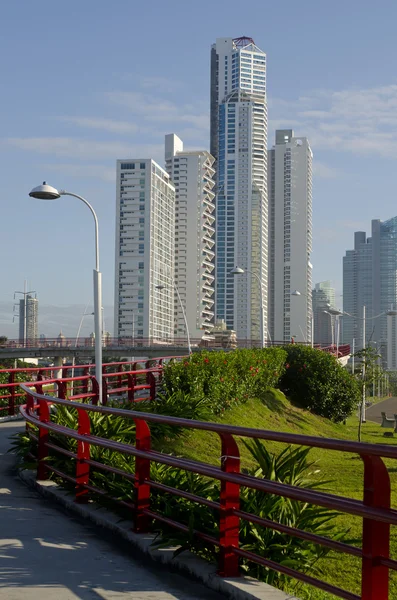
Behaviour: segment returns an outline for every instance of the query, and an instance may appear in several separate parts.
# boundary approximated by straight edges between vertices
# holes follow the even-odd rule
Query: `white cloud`
[[[341,174],[339,170],[329,166],[316,160],[313,163],[313,168],[314,176],[318,178],[331,179],[340,178]]]
[[[90,178],[90,177],[107,182],[115,182],[116,178],[116,167],[113,168],[102,165],[84,164],[61,163],[59,164],[41,164],[40,167],[43,171],[52,171],[59,172],[71,177],[84,178]]]
[[[124,121],[120,121],[102,118],[80,117],[62,116],[57,119],[59,120],[68,123],[74,124],[81,127],[97,129],[112,133],[123,134],[129,134],[138,132],[139,128],[137,124],[135,123]]]
[[[356,231],[366,231],[368,226],[368,223],[364,221],[354,220],[342,220],[337,222],[337,224],[338,228],[342,228],[351,230]]]
[[[169,79],[164,77],[158,76],[148,76],[141,79],[140,84],[143,89],[154,89],[157,93],[161,92],[166,93],[171,93],[183,87],[183,84],[179,81]]]
[[[71,157],[75,159],[93,160],[102,159],[109,159],[114,161],[118,158],[145,157],[152,157],[156,159],[163,156],[164,151],[162,144],[129,144],[113,141],[96,141],[79,138],[55,137],[41,137],[37,138],[7,138],[4,143],[23,150],[63,157]]]
[[[157,114],[168,115],[174,117],[177,113],[177,106],[171,102],[156,98],[141,92],[128,92],[116,91],[106,93],[106,97],[113,103],[126,108],[135,114],[138,114],[146,116],[159,115]]]
[[[275,99],[271,102],[274,121],[286,123],[293,123],[299,135],[307,135],[314,149],[319,148],[338,149],[338,151],[347,151],[357,154],[372,154],[393,158],[397,158],[397,84],[389,85],[363,89],[349,89],[337,91],[323,90],[315,90],[308,96],[299,98],[293,102]]]
[[[181,122],[190,124],[200,130],[209,130],[209,111],[203,112],[202,107],[189,104],[180,106],[170,101],[153,96],[140,92],[122,92],[118,91],[106,93],[106,97],[112,102],[127,109],[133,114],[141,116],[144,120],[152,123],[157,122],[172,123],[176,125]]]

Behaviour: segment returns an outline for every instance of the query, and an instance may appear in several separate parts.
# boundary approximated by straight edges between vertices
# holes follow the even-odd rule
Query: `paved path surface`
[[[34,491],[26,487],[19,479],[14,469],[15,457],[7,452],[10,445],[9,436],[22,429],[24,423],[11,422],[0,424],[0,600],[7,600],[219,600],[223,597],[188,579],[168,572],[160,567],[130,558],[127,552],[123,552],[117,548],[116,543],[101,539],[94,527],[66,514],[56,506],[48,503]]]
[[[387,416],[392,418],[397,412],[397,397],[392,397],[377,403],[370,407],[366,409],[366,416],[367,420],[374,421],[380,423],[382,422],[381,412],[386,412]]]

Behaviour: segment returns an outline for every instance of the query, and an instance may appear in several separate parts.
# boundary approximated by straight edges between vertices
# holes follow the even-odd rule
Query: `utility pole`
[[[361,422],[364,423],[366,422],[366,384],[365,380],[366,374],[366,319],[366,308],[364,304],[363,309],[363,340],[362,344],[363,354],[363,363],[362,372],[363,384],[362,397],[361,418]]]

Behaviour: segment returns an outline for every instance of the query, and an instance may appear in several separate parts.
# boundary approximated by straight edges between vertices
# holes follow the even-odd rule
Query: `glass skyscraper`
[[[249,272],[254,273],[260,278],[263,298],[263,325],[265,338],[267,334],[267,242],[267,111],[266,88],[266,55],[250,38],[238,38],[219,38],[212,47],[211,56],[211,153],[216,160],[216,319],[224,319],[229,329],[235,329],[239,340],[260,340],[260,295],[258,281]],[[237,265],[247,273],[235,277],[229,273]]]
[[[397,216],[386,221],[372,220],[372,226],[371,237],[367,237],[365,232],[355,232],[355,238],[354,249],[347,251],[343,261],[343,309],[356,318],[345,316],[343,324],[343,340],[351,345],[354,337],[356,341],[356,347],[362,348],[363,328],[362,314],[364,305],[366,309],[366,343],[377,342],[386,362],[387,345],[394,349],[394,355],[397,341],[388,339],[396,329],[394,322],[397,317],[387,317],[385,313],[390,310],[395,310],[397,306]],[[387,361],[390,368],[391,356],[387,356]],[[388,325],[388,319],[392,321]],[[378,318],[370,319],[382,315]]]
[[[336,308],[335,290],[332,286],[330,281],[325,281],[317,283],[312,291],[312,304],[314,327],[314,343],[323,346],[331,345],[335,343],[334,334],[335,316],[325,312],[329,307]]]

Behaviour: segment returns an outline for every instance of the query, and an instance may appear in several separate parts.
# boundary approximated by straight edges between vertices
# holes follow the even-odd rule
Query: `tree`
[[[362,394],[362,400],[360,404],[359,414],[358,437],[358,441],[361,441],[361,433],[363,413],[366,396],[367,387],[376,382],[383,372],[377,363],[380,355],[373,347],[367,347],[354,354],[354,357],[360,360],[358,372],[355,368],[355,376],[360,383]]]
[[[337,422],[343,422],[353,412],[360,400],[360,387],[356,379],[339,363],[335,357],[328,353],[299,344],[291,344],[283,348],[287,353],[285,371],[280,381],[280,388],[292,402],[317,414]]]

